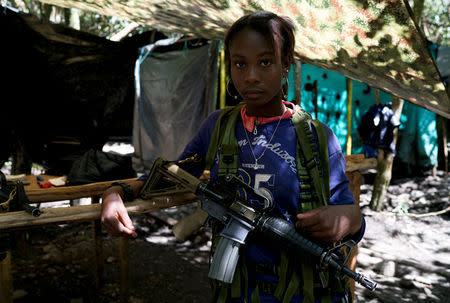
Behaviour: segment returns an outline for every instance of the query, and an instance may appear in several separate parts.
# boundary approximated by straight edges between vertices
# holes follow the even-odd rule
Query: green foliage
[[[36,0],[2,0],[2,4],[17,9],[22,12],[32,14],[41,20],[50,21],[56,23],[61,23],[101,37],[110,38],[110,37],[124,28],[131,22],[111,16],[106,16],[91,12],[73,9],[63,8],[43,3]],[[71,15],[75,13],[74,10],[79,17],[79,22],[75,22],[79,25],[79,29],[73,24],[71,24]],[[141,32],[149,29],[145,27],[141,27],[135,32]]]
[[[80,15],[80,30],[86,32],[97,35],[102,37],[109,38],[116,33],[122,30],[125,26],[129,24],[130,22],[114,17],[101,15],[96,13],[82,12]]]
[[[420,25],[427,39],[434,43],[441,45],[450,46],[450,1],[446,0],[424,0],[424,6],[420,20]],[[410,0],[410,4],[413,8],[414,1]]]

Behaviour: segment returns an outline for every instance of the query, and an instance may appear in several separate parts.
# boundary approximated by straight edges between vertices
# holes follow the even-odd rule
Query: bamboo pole
[[[296,70],[295,73],[295,104],[301,106],[301,62],[299,61],[297,61],[295,65]]]
[[[119,240],[120,267],[120,294],[119,303],[125,303],[129,302],[130,294],[130,270],[129,263],[130,265],[129,248],[129,239],[125,237],[120,237]]]
[[[380,90],[376,88],[375,89],[374,94],[375,100],[375,104],[378,105],[380,104],[380,95],[379,97]]]
[[[352,153],[352,99],[353,87],[353,83],[352,79],[348,78],[346,78],[347,98],[347,128],[346,149],[346,154],[349,155]]]
[[[221,109],[225,108],[226,104],[226,75],[225,56],[225,46],[222,42],[220,57],[220,109]]]
[[[217,52],[217,44],[214,40],[209,44],[208,49],[207,63],[206,70],[205,96],[204,113],[204,117],[207,117],[209,113],[209,106],[211,95],[211,79],[213,68],[213,62],[212,60],[213,56],[213,52]]]
[[[318,119],[318,85],[318,81],[316,80],[314,80],[313,85],[313,95],[312,100],[314,107],[315,119]]]
[[[38,217],[34,217],[24,211],[19,211],[0,214],[0,231],[9,230],[36,226],[53,223],[59,223],[96,220],[100,219],[101,211],[101,204],[91,204],[71,207],[57,208],[50,208],[42,209],[42,214]],[[133,214],[144,213],[166,208],[192,203],[197,201],[196,195],[186,192],[167,194],[153,197],[148,200],[135,199],[134,201],[125,204],[127,210],[129,214]]]
[[[100,220],[92,220],[92,234],[94,242],[94,257],[96,272],[96,288],[99,289],[101,288],[103,280],[104,265],[103,258],[103,239],[101,231],[102,228]],[[92,204],[99,204],[100,200],[98,196],[94,196],[96,197],[91,197]]]
[[[360,171],[357,170],[353,171],[346,172],[346,176],[347,176],[350,182],[350,189],[355,199],[355,204],[359,206],[360,202],[360,188],[362,181],[362,175]],[[354,271],[356,270],[357,260],[358,246],[356,245],[353,249],[347,263],[349,268]],[[350,292],[354,302],[355,300],[355,281],[352,279],[350,279]]]
[[[1,261],[0,262],[0,302],[8,303],[12,303],[13,301],[12,292],[13,294],[13,285],[11,269],[11,253],[12,252],[8,251],[6,253],[6,257]]]
[[[100,182],[82,185],[73,186],[57,187],[44,188],[34,189],[27,189],[25,186],[25,191],[28,198],[31,203],[43,202],[60,201],[83,198],[88,197],[94,196],[101,195],[113,181],[106,181],[104,182]],[[117,180],[122,182],[129,183],[136,181],[136,178]]]

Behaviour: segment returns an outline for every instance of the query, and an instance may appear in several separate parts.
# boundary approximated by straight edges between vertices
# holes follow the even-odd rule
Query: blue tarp
[[[347,98],[346,77],[342,74],[306,64],[301,65],[301,107],[312,114],[315,119],[313,98],[314,92],[314,82],[317,81],[317,97],[318,119],[329,126],[336,135],[345,154],[347,130]],[[399,131],[399,140],[397,144],[397,156],[401,161],[424,167],[437,164],[437,135],[435,113],[405,101],[402,113]],[[360,138],[357,130],[363,116],[375,102],[375,89],[361,82],[353,80],[352,115],[352,154],[358,154],[363,153],[363,143]],[[289,88],[288,101],[295,100],[295,68],[291,68],[289,76]],[[391,95],[380,90],[380,103],[385,104],[391,102]]]

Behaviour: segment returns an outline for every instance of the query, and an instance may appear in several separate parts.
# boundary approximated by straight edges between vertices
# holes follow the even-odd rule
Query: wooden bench
[[[53,187],[44,189],[38,188],[34,176],[29,176],[31,185],[25,187],[30,202],[35,203],[70,200],[91,197],[92,204],[86,205],[57,208],[45,208],[40,217],[34,217],[24,211],[11,212],[0,214],[0,231],[4,232],[27,229],[48,224],[56,224],[86,221],[92,221],[93,229],[93,245],[97,272],[96,281],[98,287],[103,276],[103,258],[100,216],[101,212],[100,198],[105,189],[114,181],[101,182],[76,186]],[[125,204],[130,215],[150,212],[162,209],[197,202],[196,196],[184,190],[173,190],[175,191],[157,192],[148,200],[137,199]],[[350,181],[350,188],[359,206],[359,199],[361,180],[361,174],[359,170],[376,167],[376,159],[364,159],[364,155],[351,155],[346,157],[346,173]],[[130,241],[126,238],[119,238],[121,266],[120,283],[120,302],[126,302],[129,296],[129,257],[128,250]],[[12,303],[12,295],[13,287],[11,271],[11,256],[8,251],[6,259],[0,262],[0,302]],[[353,271],[356,267],[356,249],[349,265]],[[119,181],[130,182],[136,179],[127,179]],[[354,284],[352,284],[352,293],[354,293]]]

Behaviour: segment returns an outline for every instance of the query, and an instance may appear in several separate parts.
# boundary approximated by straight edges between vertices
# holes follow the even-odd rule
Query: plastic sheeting
[[[135,150],[133,158],[133,167],[137,173],[147,173],[156,158],[163,157],[173,161],[180,153],[198,129],[204,119],[215,107],[216,100],[215,91],[217,76],[217,58],[218,54],[216,41],[201,47],[163,53],[157,53],[157,45],[167,45],[179,39],[175,38],[159,41],[142,49],[140,57],[136,64],[136,96],[133,131],[133,143]],[[206,99],[207,81],[209,86],[208,98]],[[208,65],[211,73],[207,76]]]
[[[401,123],[399,130],[399,139],[397,145],[398,152],[397,156],[402,162],[406,163],[412,167],[429,167],[437,164],[438,147],[437,142],[437,137],[436,114],[432,112],[407,102],[405,102],[402,110]]]
[[[331,71],[307,64],[302,64],[301,71],[301,107],[308,112],[312,114],[313,118],[317,118],[331,128],[339,140],[342,149],[345,153],[345,148],[347,132],[347,98],[346,77],[338,72]],[[358,81],[353,81],[352,130],[352,154],[358,154],[363,153],[362,147],[363,143],[358,133],[357,129],[360,124],[363,115],[375,102],[375,90],[367,85]],[[295,85],[292,83],[297,83],[295,79],[295,69],[291,68],[289,76],[289,89],[288,100],[295,100]],[[313,102],[314,92],[314,84],[317,80],[317,96],[318,118],[314,112],[314,106]],[[380,91],[380,102],[383,104],[391,102],[391,95],[384,92]]]
[[[312,114],[315,119],[313,99],[314,93],[314,82],[317,81],[317,95],[318,119],[329,126],[336,135],[344,152],[345,148],[347,131],[347,101],[346,78],[342,74],[306,64],[302,64],[301,71],[301,107]],[[409,102],[405,102],[400,120],[399,137],[397,144],[397,157],[403,162],[416,166],[425,167],[437,164],[437,143],[436,114]],[[362,139],[358,133],[358,127],[361,123],[362,117],[375,102],[374,88],[358,81],[353,81],[352,114],[352,154],[364,153]],[[288,100],[293,101],[295,97],[295,78],[294,68],[291,68],[289,76],[289,89]],[[380,104],[391,103],[391,95],[380,91]]]

